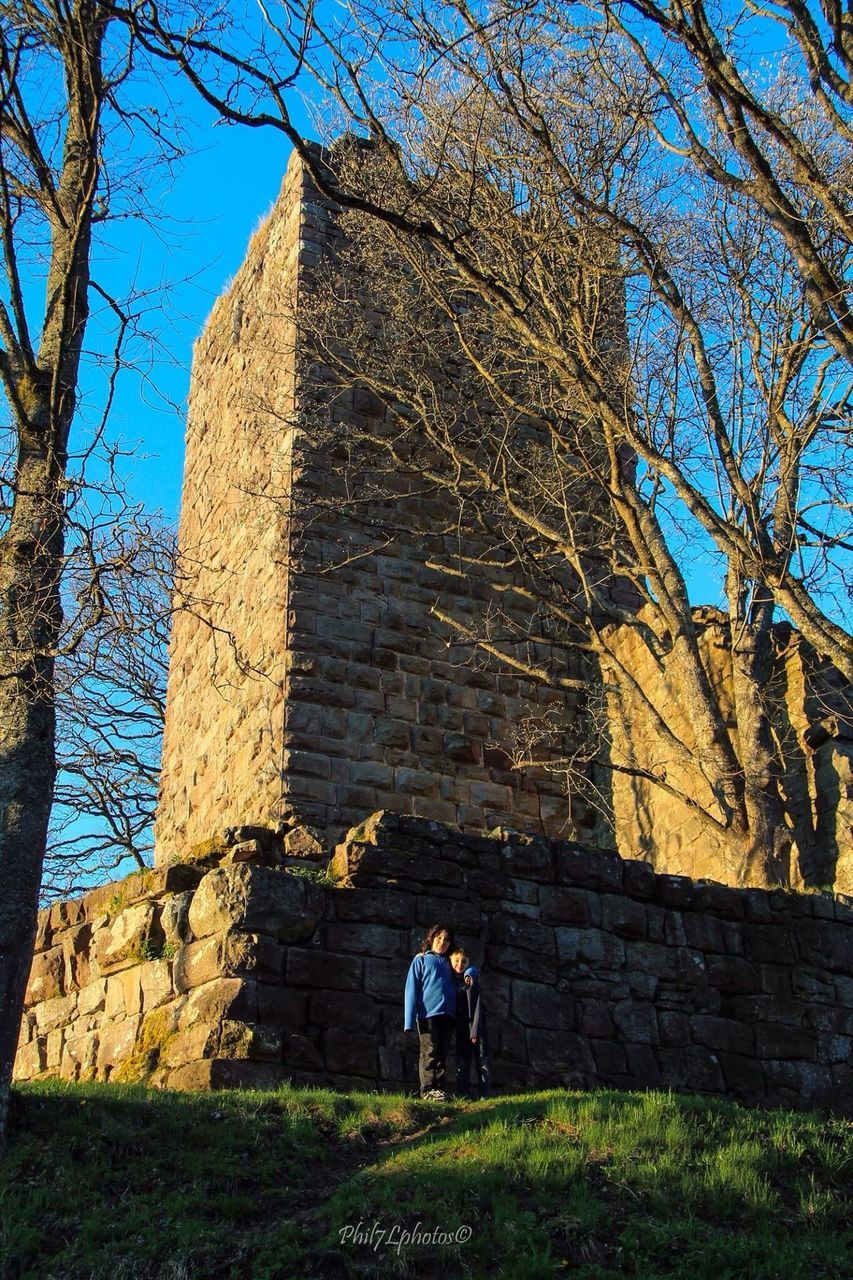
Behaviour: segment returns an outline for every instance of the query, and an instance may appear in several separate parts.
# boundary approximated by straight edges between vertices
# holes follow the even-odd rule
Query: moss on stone
[[[196,866],[215,866],[228,851],[228,847],[220,836],[213,836],[191,847],[188,852],[179,860]]]
[[[160,1058],[166,1046],[175,1034],[171,1014],[166,1009],[156,1009],[147,1014],[143,1020],[133,1053],[115,1068],[110,1077],[111,1082],[124,1083],[146,1083],[158,1066]]]

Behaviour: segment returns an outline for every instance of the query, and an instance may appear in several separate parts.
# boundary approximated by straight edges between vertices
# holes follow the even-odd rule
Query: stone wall
[[[482,968],[497,1089],[550,1085],[644,1087],[721,1092],[752,1102],[851,1109],[853,1021],[853,903],[848,899],[731,888],[655,873],[650,866],[570,843],[506,833],[492,840],[416,819],[380,813],[363,824],[334,852],[331,884],[319,885],[310,862],[288,861],[274,836],[260,832],[217,856],[217,865],[165,867],[42,912],[15,1077],[142,1079],[167,1087],[272,1086],[284,1080],[356,1087],[415,1087],[416,1045],[401,1029],[402,991],[409,960],[429,924],[447,921]]]
[[[195,349],[180,532],[182,576],[173,630],[157,841],[158,864],[238,822],[274,827],[309,822],[334,838],[373,809],[388,808],[482,831],[503,823],[559,835],[580,828],[590,839],[599,821],[593,809],[573,813],[560,780],[544,770],[513,771],[510,758],[516,726],[567,705],[566,695],[513,673],[493,659],[470,662],[471,650],[434,613],[437,602],[462,622],[489,611],[489,583],[460,571],[449,577],[434,565],[436,549],[446,565],[459,558],[456,508],[449,496],[421,494],[422,482],[399,480],[400,489],[384,520],[378,499],[365,521],[342,508],[346,481],[303,417],[305,354],[297,326],[301,294],[337,234],[334,213],[318,197],[298,156],[292,157],[274,210],[254,237],[231,289],[218,301]],[[504,631],[520,639],[536,660],[530,603],[507,589],[513,574],[496,569],[494,588]],[[375,399],[355,391],[328,407],[343,422],[383,414]],[[465,556],[477,558],[476,542],[465,542]],[[311,368],[312,386],[323,371]]]
[[[790,866],[790,884],[795,887],[833,887],[837,892],[853,893],[853,691],[833,666],[820,658],[788,624],[774,627],[775,662],[772,678],[765,692],[768,711],[787,766],[783,787],[793,825],[794,854]],[[611,699],[610,720],[613,761],[633,767],[634,774],[615,772],[611,783],[616,847],[634,850],[660,871],[738,884],[744,869],[731,863],[726,843],[674,796],[640,776],[641,772],[663,773],[670,783],[715,812],[714,800],[698,768],[687,771],[668,751],[647,707],[627,694],[620,706]],[[615,650],[665,724],[687,745],[701,751],[664,658],[657,662],[634,628],[623,627],[611,637]],[[696,609],[701,654],[730,735],[737,744],[738,724],[732,676],[731,639],[725,616],[716,609]]]

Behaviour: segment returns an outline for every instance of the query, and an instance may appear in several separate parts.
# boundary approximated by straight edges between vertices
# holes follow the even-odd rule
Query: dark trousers
[[[419,1037],[419,1064],[420,1090],[422,1094],[434,1089],[446,1090],[446,1059],[455,1025],[452,1017],[445,1015],[439,1015],[423,1020],[418,1020],[417,1025]]]
[[[485,1035],[480,1035],[475,1045],[471,1043],[467,1028],[457,1031],[456,1052],[456,1075],[457,1093],[461,1096],[468,1096],[470,1088],[471,1065],[475,1066],[479,1097],[485,1097],[489,1095],[490,1059],[487,1041]]]

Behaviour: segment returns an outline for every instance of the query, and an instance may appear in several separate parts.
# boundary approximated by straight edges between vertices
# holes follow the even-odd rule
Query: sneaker
[[[426,1100],[447,1101],[447,1096],[445,1092],[437,1088],[429,1090],[423,1095]]]

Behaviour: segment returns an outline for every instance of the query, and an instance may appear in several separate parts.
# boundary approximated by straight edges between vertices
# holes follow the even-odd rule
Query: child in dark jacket
[[[471,1065],[475,1064],[479,1098],[488,1097],[489,1091],[490,1061],[486,1036],[486,1026],[478,972],[476,967],[470,965],[468,955],[460,948],[456,948],[449,957],[457,983],[456,1035],[457,1095],[465,1097],[469,1096]]]
[[[456,985],[448,957],[453,945],[451,930],[442,925],[433,925],[422,942],[420,953],[413,959],[406,981],[404,1007],[404,1030],[417,1028],[420,1048],[419,1061],[420,1092],[422,1097],[446,1101],[446,1058],[455,1024],[456,1004]]]

